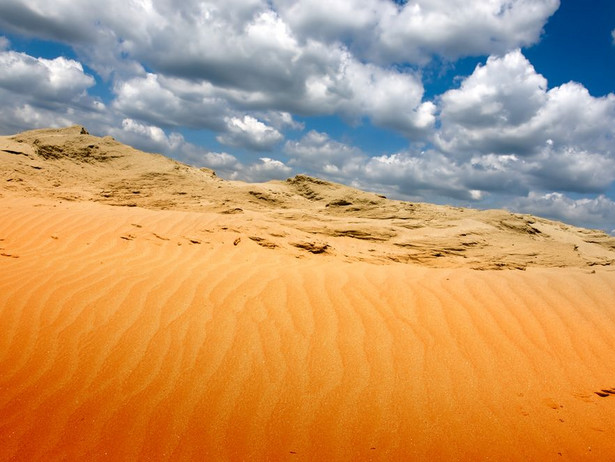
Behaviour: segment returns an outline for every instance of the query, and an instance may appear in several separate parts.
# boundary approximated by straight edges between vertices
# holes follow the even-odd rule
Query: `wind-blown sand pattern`
[[[92,137],[75,127],[0,138],[0,443],[1,460],[615,460],[615,240],[604,234],[534,217],[499,211],[478,211],[399,202],[308,177],[256,185],[219,180],[213,173],[135,151],[110,139]]]

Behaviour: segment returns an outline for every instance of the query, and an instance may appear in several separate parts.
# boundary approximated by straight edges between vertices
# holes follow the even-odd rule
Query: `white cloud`
[[[381,68],[373,65],[360,63],[348,56],[347,60],[343,65],[338,90],[349,90],[353,97],[346,101],[341,102],[342,112],[349,116],[356,114],[365,114],[377,125],[394,129],[411,137],[415,136],[420,137],[433,127],[435,120],[435,105],[430,102],[422,103],[423,87],[419,79],[414,75]]]
[[[62,10],[69,7],[68,3],[56,1],[53,9],[48,3],[36,1],[28,8],[16,0],[9,0],[9,5],[0,8],[13,20],[13,28],[36,24],[41,35],[72,43],[88,64],[104,76],[115,75],[117,96],[113,107],[125,116],[160,126],[186,125],[197,128],[223,129],[223,118],[237,116],[227,110],[231,108],[240,113],[249,110],[260,112],[272,111],[315,115],[338,114],[358,121],[367,116],[375,124],[397,130],[411,137],[424,136],[434,123],[434,104],[422,101],[423,87],[419,77],[413,73],[361,62],[339,41],[323,43],[313,39],[300,40],[289,24],[265,2],[230,2],[222,7],[216,2],[184,2],[179,6],[164,2],[109,2],[106,9],[96,5],[86,8],[82,2],[65,14],[67,18],[82,17],[79,23],[91,25],[79,32],[80,40],[65,35],[58,27],[63,21]],[[142,62],[151,70],[149,74],[143,72]],[[35,20],[33,10],[38,12]]]
[[[558,150],[547,148],[536,156],[527,160],[525,171],[533,177],[527,182],[543,190],[564,191],[583,193],[598,193],[606,191],[615,179],[615,157],[612,152],[590,152],[579,146],[565,147]]]
[[[442,96],[443,118],[452,120],[456,122],[463,122],[465,126],[480,128],[496,125],[501,127],[510,125],[517,126],[531,119],[545,103],[547,82],[545,78],[537,73],[520,51],[516,50],[500,58],[493,56],[488,59],[486,65],[477,67],[471,76],[463,81],[460,89],[449,91]]]
[[[147,125],[137,122],[131,119],[124,119],[122,122],[122,127],[124,131],[131,132],[140,135],[144,136],[156,142],[167,142],[168,140],[164,131],[160,128],[155,126]]]
[[[29,104],[10,105],[7,101],[8,97],[5,97],[4,92],[0,92],[0,101],[2,101],[3,109],[0,113],[0,120],[2,120],[5,133],[12,134],[28,129],[44,127],[56,127],[69,126],[75,124],[76,120],[71,117],[71,111],[67,111],[63,114],[59,114],[54,110],[50,110],[34,107]]]
[[[563,221],[581,226],[596,226],[602,229],[615,231],[615,202],[603,195],[592,198],[573,199],[561,193],[550,193],[542,194],[531,192],[527,197],[518,199],[513,203],[513,208],[519,211],[533,214]]]
[[[115,110],[131,118],[135,118],[153,124],[163,126],[178,126],[182,125],[194,128],[207,128],[217,130],[223,129],[225,125],[224,118],[228,116],[231,112],[224,100],[216,96],[213,87],[207,83],[195,83],[180,79],[167,78],[150,73],[143,77],[137,77],[124,81],[118,82],[115,87],[116,97],[113,104]]]
[[[266,181],[272,179],[286,179],[291,173],[292,169],[286,165],[281,161],[267,157],[259,158],[259,162],[251,165],[244,169],[241,173],[243,178],[249,181]]]
[[[215,171],[216,175],[228,179],[238,179],[245,167],[234,155],[224,152],[206,152],[204,153],[196,153],[187,160],[192,164],[201,167],[206,167]]]
[[[69,104],[63,105],[57,102],[44,107],[35,103],[28,103],[22,98],[7,91],[0,89],[0,105],[2,109],[0,113],[0,134],[14,134],[26,130],[38,128],[53,127],[58,128],[78,124],[85,125],[92,134],[107,135],[112,122],[112,117],[105,111],[102,103],[94,102],[92,106],[87,107],[73,106]]]
[[[225,152],[207,152],[203,153],[195,153],[195,155],[191,155],[189,159],[192,164],[213,169],[218,176],[231,180],[238,180],[254,182],[268,181],[272,179],[285,179],[292,175],[292,168],[286,165],[282,161],[266,157],[260,157],[257,162],[249,164],[245,164],[241,162],[234,156]]]
[[[539,140],[546,137],[545,133],[538,132],[533,121],[547,102],[547,80],[537,73],[520,51],[516,50],[507,54],[503,57],[490,57],[484,66],[477,66],[472,75],[463,80],[459,89],[449,90],[441,96],[441,118],[442,128],[437,136],[439,147],[448,152],[487,152],[525,154],[540,145]]]
[[[52,101],[71,101],[84,96],[87,89],[96,83],[92,76],[85,74],[82,66],[79,62],[61,57],[53,59],[35,58],[24,53],[19,53],[12,51],[0,52],[0,87],[12,92],[26,95],[32,99]]]
[[[192,127],[222,128],[209,109],[213,104],[235,108],[238,112],[271,110],[313,115],[338,114],[357,121],[367,116],[374,124],[398,131],[412,139],[424,138],[435,123],[435,105],[422,101],[423,87],[418,74],[388,65],[392,62],[420,63],[435,55],[447,57],[488,53],[535,42],[546,20],[558,7],[558,0],[427,1],[420,0],[400,6],[389,0],[288,0],[270,1],[260,0],[219,2],[190,0],[178,4],[169,0],[134,2],[112,0],[103,4],[86,0],[77,4],[63,0],[6,0],[0,7],[0,25],[12,30],[70,43],[93,69],[105,76],[114,75],[118,82],[117,108],[124,116],[163,126],[162,116],[167,114],[167,126],[189,123]],[[198,94],[205,100],[192,103],[181,94],[182,88],[203,86]],[[157,76],[159,91],[172,94],[160,95],[147,91],[151,77],[144,73],[142,64]],[[132,93],[140,98],[126,99],[125,94],[132,87],[141,86],[144,91]],[[157,111],[153,103],[158,103],[170,113]],[[178,85],[167,83],[174,78]]]
[[[283,72],[269,66],[261,77],[247,70],[233,70],[243,75],[248,72],[249,76],[237,83],[229,83],[226,87],[216,86],[216,93],[236,106],[257,110],[267,108],[307,115],[323,115],[338,114],[354,122],[367,117],[376,125],[397,130],[410,137],[424,137],[433,126],[435,107],[432,102],[422,102],[424,91],[419,75],[411,71],[402,71],[361,62],[338,43],[330,46],[312,41],[299,48],[294,56],[282,57]],[[258,78],[264,82],[249,81]],[[254,90],[253,86],[258,86],[258,91]],[[239,65],[234,61],[233,66]]]
[[[186,141],[180,133],[174,132],[167,133],[164,129],[155,125],[147,124],[128,118],[123,120],[120,127],[110,127],[107,132],[121,142],[125,143],[147,152],[165,153],[183,162],[199,167],[206,167],[212,169],[221,177],[233,180],[256,181],[264,181],[274,178],[287,178],[292,169],[281,162],[270,158],[262,158],[257,162],[248,165],[243,163],[233,155],[225,152],[212,152]]]
[[[230,70],[234,61],[239,69],[254,50],[271,52],[259,54],[263,67],[274,65],[285,52],[295,54],[300,46],[314,40],[330,44],[342,43],[361,59],[370,57],[386,64],[393,62],[424,62],[435,54],[451,59],[462,56],[498,53],[517,47],[533,44],[538,40],[545,22],[558,8],[560,0],[450,0],[446,1],[416,0],[401,6],[389,0],[236,0],[224,2],[187,0],[179,4],[168,0],[129,2],[111,0],[103,3],[87,0],[76,3],[65,0],[4,0],[0,6],[0,25],[7,30],[80,45],[84,48],[104,45],[108,49],[113,38],[120,53],[107,54],[107,58],[129,54],[130,58],[148,62],[164,72],[183,64],[187,72],[193,71],[207,61],[223,60]]]
[[[437,135],[438,146],[446,152],[465,153],[479,152],[524,155],[531,155],[541,151],[548,142],[557,149],[574,146],[582,146],[587,149],[603,152],[610,149],[614,129],[611,121],[615,119],[615,95],[611,94],[600,98],[593,98],[582,85],[572,82],[547,90],[547,82],[532,66],[518,49],[500,57],[490,57],[484,66],[478,66],[472,74],[463,81],[460,88],[444,93],[441,98],[441,118],[442,128]]]
[[[236,157],[232,155],[225,152],[218,153],[210,152],[206,152],[201,158],[202,165],[206,166],[213,169],[234,170],[240,168],[240,164]]]
[[[95,84],[94,78],[84,72],[83,66],[77,61],[60,57],[53,59],[36,58],[27,54],[10,51],[0,51],[0,105],[4,108],[0,112],[0,130],[5,133],[14,133],[27,129],[46,127],[56,127],[76,124],[105,125],[110,119],[104,103],[88,95],[87,90]]]
[[[298,77],[296,61],[300,58],[301,50],[287,26],[276,14],[264,5],[250,17],[243,16],[243,6],[238,3],[219,7],[217,2],[203,2],[196,12],[189,6],[174,7],[179,10],[164,17],[164,27],[147,32],[144,36],[132,35],[126,48],[131,57],[147,64],[159,73],[195,80],[206,80],[219,87],[239,89],[253,92],[278,90],[284,92],[293,91]],[[237,15],[243,18],[238,22]]]
[[[226,131],[217,137],[218,142],[228,145],[258,151],[267,151],[272,149],[274,145],[278,143],[283,139],[283,135],[277,130],[263,123],[251,116],[246,115],[242,118],[236,117],[229,117],[225,118],[226,126]]]
[[[284,148],[285,152],[290,158],[289,164],[300,169],[306,173],[326,176],[330,178],[341,178],[350,179],[359,169],[366,156],[357,148],[331,139],[327,134],[311,130],[298,141],[287,141]]]
[[[425,62],[433,53],[449,59],[454,59],[464,56],[502,53],[514,48],[537,43],[546,20],[559,8],[559,0],[449,0],[445,1],[417,0],[405,4],[398,14],[385,16],[379,24],[380,34],[377,51],[395,61]]]
[[[392,191],[395,195],[405,197],[424,198],[429,197],[431,201],[444,197],[454,198],[458,200],[471,201],[477,197],[478,191],[474,192],[464,184],[464,167],[459,165],[438,151],[426,151],[419,153],[402,152],[370,158],[363,167],[363,177],[365,182],[379,185],[382,189]]]
[[[0,36],[0,51],[4,51],[8,49],[10,46],[10,41],[5,37],[4,36]]]
[[[331,43],[342,41],[358,56],[383,63],[400,62],[425,63],[435,54],[451,60],[463,56],[501,53],[514,48],[537,43],[546,20],[559,8],[559,0],[450,0],[446,1],[418,0],[399,5],[387,0],[273,0],[282,18],[290,24],[297,35],[305,39],[314,38]]]
[[[268,111],[257,113],[259,118],[263,120],[278,130],[286,129],[286,128],[294,130],[302,130],[305,128],[305,124],[295,121],[293,117],[290,113],[282,111]]]
[[[264,11],[258,15],[246,28],[246,37],[252,46],[262,50],[272,50],[276,52],[284,50],[294,54],[298,51],[298,44],[290,29],[284,21],[273,11]]]
[[[462,164],[471,161],[472,171],[467,183],[483,183],[488,190],[498,190],[496,180],[507,175],[515,178],[515,186],[509,181],[503,182],[519,191],[530,190],[582,192],[604,192],[615,179],[615,154],[612,143],[615,132],[615,94],[595,99],[581,84],[571,82],[548,90],[546,79],[537,73],[520,51],[516,49],[502,57],[490,57],[484,66],[478,66],[472,74],[462,82],[460,88],[446,92],[441,98],[441,127],[435,138],[437,147]],[[481,159],[492,159],[507,158],[505,175],[498,174],[489,166],[483,165]]]
[[[113,127],[109,130],[109,134],[113,136],[122,142],[138,148],[148,152],[155,152],[173,154],[186,147],[186,142],[181,134],[174,132],[167,135],[163,129],[157,126],[143,123],[132,119],[126,118],[121,122],[121,129]]]
[[[287,141],[284,152],[298,159],[302,159],[309,163],[324,159],[331,161],[344,161],[349,157],[357,155],[360,151],[356,148],[331,139],[328,134],[311,130],[299,141]]]
[[[282,161],[266,157],[260,157],[257,162],[249,164],[242,163],[232,155],[225,153],[212,153],[204,153],[199,159],[194,162],[196,165],[203,166],[213,169],[218,176],[231,180],[238,180],[252,182],[262,182],[274,179],[285,179],[292,175],[292,168],[286,165]]]
[[[374,37],[378,23],[382,18],[396,13],[396,8],[393,2],[374,0],[304,0],[300,1],[292,0],[274,0],[274,4],[278,9],[281,15],[291,26],[296,33],[304,38],[310,37],[321,40],[331,42],[343,40],[366,44]]]

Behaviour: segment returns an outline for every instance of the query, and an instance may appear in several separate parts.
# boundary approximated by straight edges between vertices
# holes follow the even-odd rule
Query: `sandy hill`
[[[235,230],[267,248],[302,253],[295,250],[339,256],[345,259],[375,262],[407,262],[439,267],[468,267],[477,269],[510,268],[524,269],[528,266],[585,266],[615,264],[615,239],[599,231],[582,229],[529,215],[514,214],[500,210],[484,211],[390,200],[378,195],[302,175],[280,182],[253,184],[221,180],[210,169],[198,169],[158,155],[143,153],[107,137],[101,138],[89,135],[83,127],[75,126],[71,128],[36,130],[0,139],[1,182],[4,190],[15,194],[72,201],[94,201],[109,205],[241,215],[230,220]]]
[[[296,461],[442,461],[613,461],[615,455],[615,240],[604,233],[498,210],[482,211],[397,201],[306,176],[259,184],[224,181],[208,169],[197,169],[157,155],[143,153],[111,139],[91,136],[81,127],[31,131],[0,140],[0,461],[159,461]]]

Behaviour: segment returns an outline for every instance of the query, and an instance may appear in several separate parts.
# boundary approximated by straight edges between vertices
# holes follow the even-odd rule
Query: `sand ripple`
[[[469,269],[437,269],[394,264],[345,263],[323,254],[298,258],[293,254],[261,246],[234,231],[232,217],[224,215],[117,208],[102,205],[13,199],[0,209],[0,246],[4,255],[0,257],[0,460],[395,460],[609,460],[615,453],[615,397],[604,391],[615,387],[615,272],[607,270],[530,268],[526,271],[473,271]]]

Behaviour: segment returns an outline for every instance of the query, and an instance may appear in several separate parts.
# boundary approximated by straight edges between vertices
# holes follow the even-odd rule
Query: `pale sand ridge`
[[[65,129],[36,130],[11,137],[0,137],[0,182],[7,193],[72,201],[94,201],[112,205],[218,213],[226,215],[237,231],[243,231],[264,247],[302,253],[307,249],[320,250],[345,261],[367,261],[375,263],[401,262],[440,267],[468,267],[478,269],[517,268],[555,266],[609,265],[615,262],[615,239],[602,232],[582,229],[528,215],[514,214],[499,210],[484,211],[388,200],[379,195],[300,175],[286,181],[251,184],[220,180],[211,170],[194,168],[158,155],[147,154],[121,144],[108,137],[100,138],[89,135],[83,127],[76,126]]]
[[[26,133],[0,142],[0,460],[613,460],[615,449],[615,280],[613,239],[603,234],[525,215],[403,203],[307,177],[256,185],[222,181],[212,174],[85,134],[78,128]],[[79,159],[74,152],[93,144],[99,158]]]

